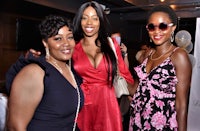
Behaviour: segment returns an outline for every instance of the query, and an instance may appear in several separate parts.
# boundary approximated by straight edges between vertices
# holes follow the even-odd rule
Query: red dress
[[[107,69],[108,65],[105,56],[102,59],[99,65],[95,68],[93,67],[84,51],[80,42],[76,45],[73,56],[74,68],[79,75],[83,78],[83,82],[81,86],[82,89],[84,94],[84,105],[79,114],[78,119],[78,127],[79,127],[81,131],[122,131],[122,123],[120,111],[113,87],[111,88],[107,81]],[[121,75],[125,77],[125,78],[129,83],[133,83],[133,80],[130,72],[124,62],[122,62],[123,60],[122,55],[121,57],[120,47],[115,43],[116,48],[119,59],[119,67]]]

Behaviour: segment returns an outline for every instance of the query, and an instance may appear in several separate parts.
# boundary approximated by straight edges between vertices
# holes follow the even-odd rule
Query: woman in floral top
[[[170,7],[161,5],[155,7],[149,12],[147,24],[146,28],[149,34],[150,39],[154,44],[156,48],[152,49],[148,56],[141,65],[135,67],[135,71],[136,71],[139,78],[139,83],[133,97],[131,104],[131,111],[129,131],[167,131],[186,131],[187,127],[187,110],[188,96],[191,78],[191,71],[192,73],[191,64],[188,55],[183,49],[177,47],[172,44],[174,37],[174,30],[176,29],[177,21],[177,17],[174,11]]]

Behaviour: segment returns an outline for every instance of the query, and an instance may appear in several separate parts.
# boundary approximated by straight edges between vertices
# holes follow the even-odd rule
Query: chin
[[[154,45],[159,46],[163,44],[165,42],[157,41],[153,41]]]

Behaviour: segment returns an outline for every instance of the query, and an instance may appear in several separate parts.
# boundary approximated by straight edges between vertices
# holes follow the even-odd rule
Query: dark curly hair
[[[49,15],[47,16],[46,16],[44,20],[39,24],[39,28],[41,36],[42,39],[47,40],[49,38],[58,34],[59,29],[63,27],[63,26],[67,26],[71,31],[73,28],[72,24],[70,20],[62,16],[56,15]]]
[[[170,6],[166,5],[156,5],[158,6],[154,6],[148,13],[147,18],[147,23],[149,19],[152,14],[156,12],[163,12],[167,14],[168,14],[169,17],[174,25],[177,25],[177,19],[178,21],[176,13],[174,11]]]

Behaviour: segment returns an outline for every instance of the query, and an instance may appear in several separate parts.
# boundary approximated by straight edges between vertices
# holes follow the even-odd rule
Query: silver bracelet
[[[129,54],[127,53],[128,52],[124,53],[124,57],[125,57]]]

